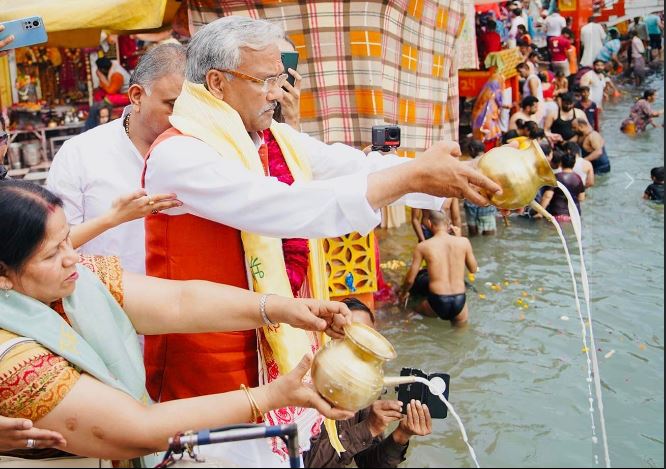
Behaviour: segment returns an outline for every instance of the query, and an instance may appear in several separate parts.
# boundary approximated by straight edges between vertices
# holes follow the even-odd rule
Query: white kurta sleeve
[[[54,158],[50,167],[47,178],[46,185],[47,189],[54,193],[63,199],[65,215],[69,223],[75,225],[82,223],[84,220],[84,198],[83,189],[81,185],[81,167],[77,164],[78,152],[65,142]]]
[[[239,162],[219,154],[208,145],[194,138],[181,136],[171,138],[154,148],[148,162],[146,174],[146,188],[149,193],[176,193],[183,206],[166,212],[171,215],[190,213],[241,230],[278,238],[318,238],[339,236],[355,231],[365,234],[371,231],[380,221],[380,213],[372,209],[367,200],[367,174],[359,173],[336,177],[321,181],[297,182],[289,186],[273,178],[251,173]]]
[[[371,152],[367,155],[362,151],[341,143],[337,143],[329,145],[311,137],[304,133],[298,133],[294,131],[295,137],[299,138],[302,146],[309,154],[314,178],[320,180],[352,174],[368,174],[409,162],[411,158],[402,157],[392,154],[382,154],[378,152]],[[414,208],[438,210],[442,207],[444,199],[420,193],[410,193],[390,205],[406,205]]]

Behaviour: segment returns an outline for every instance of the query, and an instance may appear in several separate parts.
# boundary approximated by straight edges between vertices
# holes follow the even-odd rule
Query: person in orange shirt
[[[517,26],[518,34],[518,40],[523,42],[530,46],[532,45],[532,40],[531,36],[528,32],[526,26],[521,24]]]
[[[127,93],[129,82],[129,73],[116,61],[111,61],[108,57],[103,57],[96,60],[96,74],[99,81],[99,87],[94,91],[93,100],[96,102],[105,101],[114,106],[125,106],[129,104],[129,100]]]
[[[578,71],[578,63],[577,48],[572,44],[570,48],[566,50],[567,59],[569,63],[569,67],[570,77],[569,79],[571,82]]]

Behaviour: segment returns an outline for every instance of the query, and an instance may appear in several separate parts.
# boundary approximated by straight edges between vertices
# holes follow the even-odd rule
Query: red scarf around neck
[[[283,252],[287,273],[292,291],[296,298],[306,278],[309,258],[309,248],[307,239],[295,238],[291,239],[283,239]],[[264,131],[264,139],[267,146],[268,154],[268,172],[271,177],[275,177],[281,182],[291,186],[295,181],[289,169],[286,161],[278,144],[269,129]]]

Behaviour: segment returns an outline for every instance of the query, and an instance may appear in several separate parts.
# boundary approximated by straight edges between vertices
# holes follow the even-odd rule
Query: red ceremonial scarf
[[[294,297],[298,297],[298,294],[307,276],[309,257],[308,240],[299,238],[292,239],[283,239],[282,243],[285,263],[288,277]],[[269,175],[288,185],[292,185],[294,181],[287,164],[278,144],[269,129],[264,131],[264,139],[267,146],[268,154],[268,163]]]

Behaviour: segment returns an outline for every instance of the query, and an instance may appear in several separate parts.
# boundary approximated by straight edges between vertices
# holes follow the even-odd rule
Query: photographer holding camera
[[[411,436],[428,436],[432,431],[432,419],[427,405],[413,399],[407,406],[406,415],[402,413],[403,403],[396,400],[383,400],[379,399],[367,408],[358,412],[349,420],[336,422],[339,438],[346,451],[338,454],[331,444],[325,426],[321,426],[321,434],[311,440],[310,450],[303,454],[304,467],[331,468],[346,467],[354,461],[358,467],[389,468],[397,467],[404,460]],[[362,302],[354,298],[348,298],[343,301],[352,312],[352,321],[361,323],[373,328],[375,327],[375,319],[371,310]],[[398,427],[385,438],[384,433],[390,424],[399,421]]]

